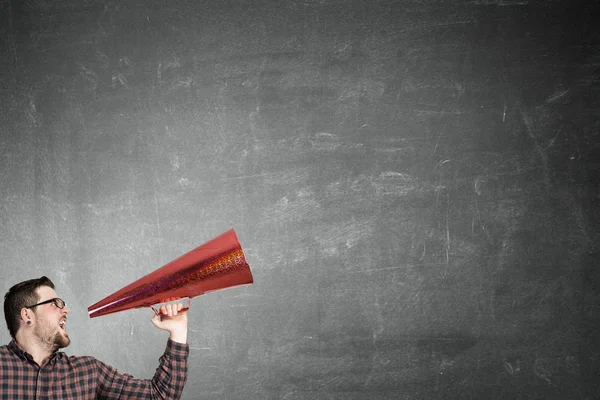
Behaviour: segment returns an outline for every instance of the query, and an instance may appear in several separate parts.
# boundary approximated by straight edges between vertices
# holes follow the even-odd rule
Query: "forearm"
[[[171,331],[170,334],[169,338],[176,343],[185,344],[187,343],[187,327],[185,328]]]
[[[187,379],[189,346],[184,343],[177,342],[171,339],[167,344],[165,352],[159,361],[159,365],[152,380],[152,385],[154,389],[155,398],[166,399],[179,399],[182,393],[185,383]]]
[[[97,382],[97,394],[100,398],[129,399],[138,399],[145,398],[149,399],[174,400],[180,398],[187,378],[189,345],[169,340],[164,353],[160,358],[158,367],[152,379],[136,379],[131,375],[119,373],[115,368],[96,360],[98,381]]]

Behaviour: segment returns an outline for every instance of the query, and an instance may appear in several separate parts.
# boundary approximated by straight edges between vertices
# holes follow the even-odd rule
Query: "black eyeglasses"
[[[49,303],[54,303],[54,304],[57,308],[62,309],[64,308],[66,304],[62,299],[58,298],[54,298],[29,306],[25,306],[25,308],[32,308],[41,305]]]

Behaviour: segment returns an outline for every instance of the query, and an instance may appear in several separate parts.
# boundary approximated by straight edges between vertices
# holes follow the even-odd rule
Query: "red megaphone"
[[[235,231],[232,229],[121,289],[88,308],[90,318],[135,308],[150,307],[156,304],[183,298],[192,298],[206,293],[231,287],[253,283],[253,278]]]

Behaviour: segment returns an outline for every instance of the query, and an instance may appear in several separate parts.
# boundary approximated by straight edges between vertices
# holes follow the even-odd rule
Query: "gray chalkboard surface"
[[[2,290],[23,279],[49,275],[71,309],[69,354],[92,355],[136,377],[151,377],[167,338],[150,324],[151,310],[134,310],[89,320],[86,307],[232,227],[237,231],[256,283],[195,298],[190,313],[190,373],[184,399],[594,399],[600,398],[598,226],[600,34],[595,2],[484,0],[421,1],[347,0],[166,1],[152,0],[92,1],[0,0],[0,249]]]

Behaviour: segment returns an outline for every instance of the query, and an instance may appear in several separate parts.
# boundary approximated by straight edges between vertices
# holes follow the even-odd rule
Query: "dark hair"
[[[15,285],[9,289],[4,298],[4,310],[6,322],[9,331],[12,338],[15,338],[20,326],[21,317],[20,316],[21,309],[26,306],[34,304],[38,302],[40,298],[37,293],[37,289],[42,286],[47,286],[54,289],[54,285],[50,279],[43,275],[41,278],[24,281]]]

